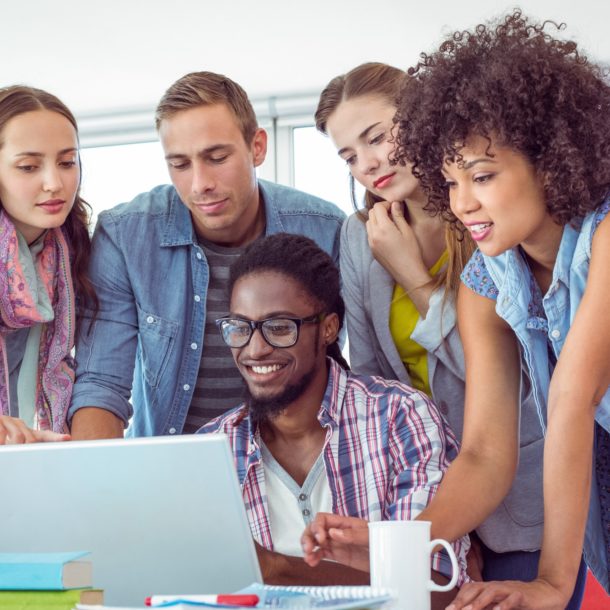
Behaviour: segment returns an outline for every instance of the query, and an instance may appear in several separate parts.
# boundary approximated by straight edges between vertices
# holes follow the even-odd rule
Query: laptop
[[[145,597],[155,594],[228,593],[262,580],[240,488],[226,436],[219,434],[37,444],[0,447],[0,552],[33,552],[90,551],[93,568],[93,585],[105,591],[105,603],[112,605],[143,605]]]

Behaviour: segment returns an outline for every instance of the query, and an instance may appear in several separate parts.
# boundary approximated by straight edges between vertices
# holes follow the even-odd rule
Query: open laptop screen
[[[142,605],[145,597],[154,594],[215,593],[231,592],[254,582],[261,582],[261,576],[242,498],[227,440],[222,434],[58,443],[0,447],[0,552],[52,552],[86,550],[92,553],[94,586],[105,589],[105,602],[112,605]]]

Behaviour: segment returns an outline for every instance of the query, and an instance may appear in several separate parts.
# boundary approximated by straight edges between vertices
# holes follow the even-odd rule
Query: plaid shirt
[[[402,383],[373,377],[355,375],[345,371],[329,358],[329,378],[323,401],[317,416],[320,423],[327,430],[323,450],[325,466],[332,497],[332,509],[335,514],[357,517],[370,521],[413,519],[426,507],[435,493],[450,462],[457,454],[458,448],[456,439],[433,404],[425,395]],[[252,534],[256,541],[269,550],[273,549],[259,436],[249,417],[242,418],[243,404],[200,428],[201,433],[223,432],[227,435],[232,449]],[[470,543],[466,536],[452,543],[461,569],[458,584],[465,582],[466,556]],[[433,568],[447,575],[452,574],[449,560],[444,551],[433,556]]]

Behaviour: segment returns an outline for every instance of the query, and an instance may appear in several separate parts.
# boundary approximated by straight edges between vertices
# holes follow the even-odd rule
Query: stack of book
[[[72,552],[70,553],[0,553],[0,609],[5,610],[72,610],[76,604],[103,604],[103,592],[98,589],[92,589],[92,567],[90,561],[81,559],[88,553],[84,552]]]

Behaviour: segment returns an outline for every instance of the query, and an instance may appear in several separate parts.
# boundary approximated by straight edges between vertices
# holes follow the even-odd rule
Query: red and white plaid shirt
[[[414,519],[431,501],[450,462],[457,455],[458,445],[455,437],[434,405],[426,395],[400,382],[353,374],[344,370],[329,357],[329,374],[327,388],[317,416],[320,423],[327,431],[323,452],[327,477],[332,497],[332,509],[335,514],[357,517],[370,521]],[[201,433],[221,432],[227,434],[232,449],[252,533],[255,540],[269,550],[274,550],[268,514],[267,498],[259,435],[248,416],[243,419],[243,404],[200,428]],[[466,580],[466,556],[470,543],[466,535],[453,543],[460,569],[459,585]],[[434,554],[432,568],[450,576],[451,568],[448,556],[443,552]]]

